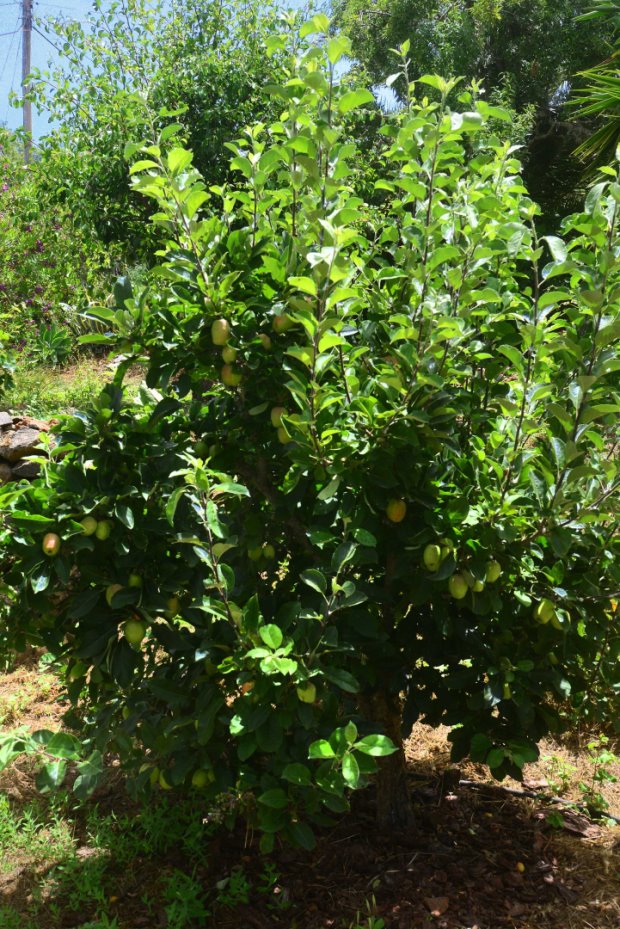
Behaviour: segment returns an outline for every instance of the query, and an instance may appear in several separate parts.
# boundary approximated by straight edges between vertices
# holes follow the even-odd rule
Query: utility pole
[[[23,7],[22,20],[22,91],[24,142],[24,163],[28,164],[30,160],[32,141],[32,114],[31,103],[28,97],[31,85],[26,81],[31,69],[31,45],[32,23],[32,12],[33,0],[22,0]]]

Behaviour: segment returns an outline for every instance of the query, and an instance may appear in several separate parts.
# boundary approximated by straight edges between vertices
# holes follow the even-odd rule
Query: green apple
[[[242,379],[241,374],[235,371],[233,367],[229,364],[226,364],[222,367],[220,376],[223,383],[227,386],[232,387],[236,387],[240,384]]]
[[[165,790],[168,790],[172,789],[172,785],[168,782],[163,771],[159,772],[158,783],[161,788]]]
[[[143,581],[141,576],[133,571],[128,578],[128,586],[131,588],[138,588],[142,587]]]
[[[536,606],[534,610],[534,619],[540,624],[546,624],[555,617],[555,609],[553,603],[544,597]]]
[[[276,406],[272,408],[270,415],[271,423],[274,428],[278,428],[282,426],[282,415],[287,413],[286,412],[285,408],[281,406]]]
[[[112,584],[107,587],[105,592],[105,596],[108,606],[112,607],[112,602],[114,595],[118,592],[123,589],[123,585],[117,584]]]
[[[262,556],[263,552],[262,546],[256,546],[248,549],[248,556],[251,561],[256,561],[260,560],[261,556]]]
[[[59,553],[61,545],[61,538],[55,533],[46,533],[42,542],[42,550],[44,554],[50,557],[54,557]]]
[[[192,775],[191,783],[194,788],[201,789],[205,788],[208,784],[213,782],[215,778],[212,770],[198,769]]]
[[[502,573],[502,567],[497,561],[493,560],[487,564],[486,575],[486,581],[489,583],[495,583],[499,578]]]
[[[262,554],[266,559],[271,560],[275,558],[276,553],[275,549],[273,545],[269,543],[265,543],[262,547]]]
[[[405,517],[407,510],[407,504],[401,499],[390,499],[387,504],[386,511],[387,518],[394,523],[400,523]]]
[[[68,681],[72,683],[84,677],[87,669],[84,663],[80,661],[77,661],[70,670],[68,674]]]
[[[316,687],[310,680],[297,685],[296,689],[297,697],[301,702],[310,704],[315,702],[316,698]]]
[[[173,596],[168,599],[166,605],[167,609],[163,612],[166,619],[172,619],[178,614],[180,607],[180,601],[177,596]]]
[[[82,531],[85,536],[89,536],[93,535],[96,531],[98,525],[98,521],[94,517],[90,516],[86,516],[85,518],[81,520],[80,524],[82,527]]]
[[[194,451],[195,455],[201,458],[205,458],[209,453],[209,445],[203,438],[195,442]]]
[[[281,444],[287,444],[292,442],[292,438],[287,431],[284,426],[280,426],[277,430],[277,435],[278,439]]]
[[[108,539],[112,531],[112,522],[109,520],[103,520],[98,522],[95,533],[96,538],[101,541],[104,541]]]
[[[441,563],[441,550],[439,546],[435,544],[430,544],[425,547],[423,554],[423,562],[425,566],[429,571],[434,573],[438,570]]]
[[[457,600],[463,599],[466,595],[469,589],[469,587],[465,578],[462,574],[458,574],[458,573],[451,576],[449,582],[449,591],[452,597]]]
[[[231,328],[229,323],[225,318],[221,318],[214,321],[211,327],[211,336],[213,344],[219,346],[225,346],[229,339],[231,334]]]
[[[475,579],[473,584],[472,589],[474,592],[478,593],[483,591],[485,587],[485,581]]]
[[[139,646],[142,642],[146,634],[147,626],[143,621],[135,619],[126,621],[123,627],[123,633],[127,641],[130,645]]]
[[[230,346],[226,346],[222,349],[221,356],[224,362],[229,363],[233,363],[236,359],[238,353],[236,349]]]
[[[503,699],[508,700],[512,699],[512,693],[511,688],[509,683],[504,683],[503,688]]]

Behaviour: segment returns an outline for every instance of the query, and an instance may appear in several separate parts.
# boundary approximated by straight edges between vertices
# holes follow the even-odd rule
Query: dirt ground
[[[137,857],[129,868],[107,863],[108,910],[118,929],[159,929],[171,925],[156,894],[171,873],[187,873],[210,894],[209,914],[187,925],[214,929],[458,929],[620,929],[620,831],[560,806],[499,791],[483,768],[466,763],[451,777],[446,731],[417,726],[407,747],[417,827],[407,833],[376,831],[372,789],[354,795],[352,812],[319,835],[317,847],[312,853],[281,846],[270,857],[271,880],[265,888],[265,859],[258,854],[258,838],[240,829],[206,839],[205,854],[198,864],[179,848],[149,857]],[[0,722],[3,731],[22,725],[32,728],[57,728],[64,709],[53,674],[40,673],[34,660],[0,677]],[[589,782],[593,767],[584,746],[545,741],[538,764],[528,766],[526,782],[534,792],[562,791],[562,797],[580,799],[579,781]],[[27,918],[51,868],[22,853],[4,862],[0,876],[0,911]],[[63,895],[42,899],[38,926],[86,927],[89,913],[77,912]],[[34,796],[32,768],[22,760],[0,775],[0,789],[16,806]],[[132,807],[124,792],[121,774],[114,770],[111,782],[98,798],[99,807],[126,814]],[[88,831],[78,815],[72,838],[86,870],[96,851],[89,847]],[[241,872],[249,889],[245,899],[227,900],[216,888]],[[620,817],[620,785],[611,782],[603,788],[612,813]],[[163,795],[155,802],[170,805],[173,816],[175,800]],[[145,907],[144,888],[153,889],[153,901]],[[476,782],[476,787],[455,785],[458,779]],[[524,785],[505,782],[502,786],[521,791]],[[619,765],[610,765],[610,774],[620,777]],[[556,826],[548,821],[549,814],[556,814]]]

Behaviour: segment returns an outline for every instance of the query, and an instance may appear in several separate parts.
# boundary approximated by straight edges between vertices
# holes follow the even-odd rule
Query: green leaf
[[[282,788],[274,788],[263,793],[257,798],[257,802],[273,809],[285,809],[289,804],[289,798]]]
[[[485,761],[491,770],[499,768],[503,763],[506,757],[506,751],[502,748],[493,748],[488,754]]]
[[[319,740],[312,743],[309,748],[309,758],[315,759],[335,758],[335,751],[327,740]]]
[[[300,574],[300,580],[308,586],[322,594],[325,594],[327,587],[327,582],[323,574],[317,569],[308,569]]]
[[[374,103],[375,99],[373,95],[370,91],[363,89],[359,89],[346,92],[340,97],[337,103],[337,108],[343,116],[355,109],[366,104]]]
[[[309,825],[302,822],[297,821],[289,824],[287,828],[287,832],[293,844],[309,851],[313,850],[316,845],[316,840],[313,832]]]
[[[307,766],[300,763],[293,763],[286,766],[281,775],[283,779],[291,783],[301,786],[309,786],[311,783],[311,773]]]
[[[45,764],[37,774],[35,780],[36,785],[38,790],[45,793],[58,789],[63,783],[68,763],[64,760],[59,760]]]
[[[394,753],[398,750],[389,737],[381,734],[370,734],[354,744],[356,750],[368,755],[379,757],[384,757]]]
[[[280,628],[274,624],[269,624],[259,629],[259,634],[262,640],[267,646],[273,650],[279,649],[283,641],[283,634]]]
[[[343,778],[350,787],[355,788],[358,786],[360,775],[359,765],[353,754],[350,753],[345,755],[342,761],[342,770]]]
[[[299,33],[300,38],[303,39],[310,35],[318,33],[327,33],[329,30],[330,22],[328,17],[325,14],[321,13],[315,15],[301,26]]]

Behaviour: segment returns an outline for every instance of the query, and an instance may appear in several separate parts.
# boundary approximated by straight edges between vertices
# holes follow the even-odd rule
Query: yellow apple
[[[273,316],[273,328],[276,333],[282,333],[294,326],[294,321],[285,313]]]
[[[281,406],[276,406],[272,408],[270,415],[271,423],[274,428],[279,428],[282,424],[282,415],[286,413],[286,409]]]
[[[146,624],[140,620],[133,619],[126,622],[123,627],[123,631],[125,638],[131,645],[136,646],[141,644],[146,634]]]
[[[221,318],[214,321],[211,327],[211,336],[213,344],[219,346],[225,346],[229,339],[231,334],[231,328],[229,322],[225,319]]]
[[[115,594],[119,591],[123,589],[123,586],[117,583],[113,584],[107,586],[105,593],[106,603],[111,607],[113,598]]]
[[[544,597],[536,606],[534,610],[534,619],[541,624],[546,624],[555,617],[555,609],[553,603]]]
[[[431,572],[436,572],[439,568],[441,561],[441,550],[439,546],[435,544],[430,544],[425,547],[423,554],[423,562],[426,568]]]
[[[229,364],[224,364],[221,369],[221,375],[220,373],[221,380],[226,386],[233,387],[237,387],[240,383],[242,379],[241,374],[235,371],[233,367]]]
[[[103,520],[98,523],[96,528],[95,535],[98,540],[104,541],[108,539],[112,531],[112,524],[110,520]]]
[[[230,346],[226,346],[222,349],[221,356],[224,362],[228,363],[232,363],[236,360],[237,354],[237,349]]]
[[[201,789],[205,788],[207,785],[215,780],[215,776],[211,770],[199,769],[192,774],[191,784],[194,788]]]
[[[315,702],[316,698],[316,687],[310,680],[297,685],[296,689],[297,697],[301,702],[310,704]]]

